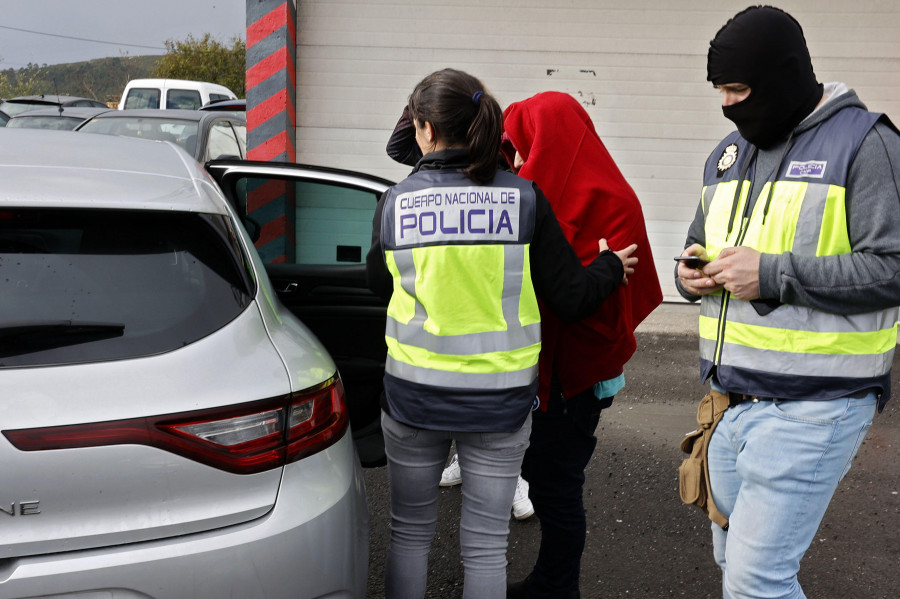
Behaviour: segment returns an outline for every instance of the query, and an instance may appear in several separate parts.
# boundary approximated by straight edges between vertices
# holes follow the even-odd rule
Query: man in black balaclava
[[[750,86],[750,95],[746,100],[723,108],[724,116],[734,122],[743,137],[760,148],[766,148],[783,139],[812,111],[822,98],[823,86],[817,82],[801,26],[789,15],[774,7],[751,7],[732,18],[719,31],[711,42],[708,54],[707,79],[715,85],[742,83]]]
[[[710,383],[710,397],[722,414],[706,447],[692,440],[709,476],[683,476],[682,499],[695,504],[708,482],[711,505],[702,506],[710,514],[714,556],[722,571],[724,599],[805,599],[797,577],[801,559],[811,544],[838,484],[849,467],[875,415],[889,399],[891,366],[897,341],[897,306],[900,301],[900,176],[900,135],[884,115],[868,112],[853,90],[839,82],[817,83],[801,27],[793,17],[776,8],[755,6],[738,13],[715,35],[708,53],[708,79],[721,91],[724,115],[738,126],[708,157],[704,170],[702,200],[688,233],[683,255],[707,259],[702,267],[676,266],[676,285],[684,298],[701,302],[700,351],[701,379]],[[827,596],[860,596],[850,589],[829,589]]]

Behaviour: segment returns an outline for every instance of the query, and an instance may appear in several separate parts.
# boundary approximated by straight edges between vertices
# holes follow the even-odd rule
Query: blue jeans
[[[876,408],[876,396],[870,394],[861,398],[847,398],[825,401],[767,400],[737,404],[725,412],[710,442],[708,459],[713,499],[719,510],[730,518],[727,531],[712,523],[714,556],[723,573],[723,599],[805,599],[797,578],[801,559],[811,543],[839,482],[847,472],[872,422]]]
[[[386,566],[385,599],[420,599],[425,595],[428,556],[436,525],[440,478],[450,450],[451,441],[455,440],[463,480],[460,531],[460,548],[465,571],[463,599],[503,599],[506,595],[506,555],[509,527],[510,510],[523,457],[529,442],[531,423],[530,414],[521,429],[513,433],[479,433],[425,430],[409,426],[381,413],[388,464],[391,495],[391,537]]]

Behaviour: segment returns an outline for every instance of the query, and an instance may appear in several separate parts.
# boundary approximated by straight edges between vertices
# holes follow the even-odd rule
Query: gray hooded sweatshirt
[[[882,119],[869,131],[851,165],[846,192],[846,209],[852,253],[825,257],[802,256],[787,252],[780,254],[762,254],[759,269],[760,299],[807,307],[835,314],[854,314],[881,310],[900,305],[900,134],[886,119]],[[825,84],[825,101],[795,128],[794,135],[813,127],[847,106],[865,107],[854,91],[839,83]],[[776,167],[787,140],[758,153],[755,167],[757,175],[750,193],[751,203],[757,201],[762,186]],[[697,214],[689,229],[685,247],[695,243],[706,246],[702,206],[698,206]],[[676,273],[675,281],[681,295],[692,302],[700,298],[683,290]]]

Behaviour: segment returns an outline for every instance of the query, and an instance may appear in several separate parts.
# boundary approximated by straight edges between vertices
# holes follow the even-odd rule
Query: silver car
[[[132,598],[364,598],[368,556],[368,522],[364,484],[350,428],[342,376],[326,348],[280,301],[261,260],[238,215],[210,175],[176,145],[118,137],[3,128],[0,135],[0,417],[0,598],[25,597]]]
[[[183,148],[201,163],[226,157],[246,158],[246,119],[244,113],[232,112],[213,112],[177,109],[130,109],[126,110],[109,110],[88,119],[77,126],[76,131],[87,133],[114,135],[173,142]]]

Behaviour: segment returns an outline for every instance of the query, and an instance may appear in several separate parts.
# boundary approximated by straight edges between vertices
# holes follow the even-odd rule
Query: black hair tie
[[[476,106],[480,105],[480,100],[484,93],[483,91],[478,91],[474,93],[472,97],[472,101]]]

